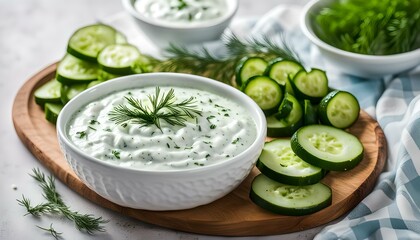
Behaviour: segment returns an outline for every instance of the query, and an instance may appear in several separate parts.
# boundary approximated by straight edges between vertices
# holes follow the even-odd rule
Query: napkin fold
[[[302,7],[295,5],[280,5],[260,18],[240,19],[234,19],[229,30],[241,37],[257,37],[261,35],[273,37],[283,35],[299,55],[307,68],[318,68],[326,70],[331,86],[353,93],[359,101],[362,108],[371,116],[377,120],[384,131],[388,146],[388,156],[385,167],[373,191],[340,221],[326,227],[319,232],[315,239],[420,239],[420,90],[420,66],[408,72],[382,78],[368,79],[347,75],[337,71],[324,62],[323,57],[314,45],[304,36],[299,27],[300,16]],[[126,34],[130,42],[138,47],[142,52],[157,56],[162,53],[153,44],[138,28],[126,13],[122,13],[106,20],[109,25],[114,26]],[[220,41],[205,44],[213,53],[223,51],[223,45]]]

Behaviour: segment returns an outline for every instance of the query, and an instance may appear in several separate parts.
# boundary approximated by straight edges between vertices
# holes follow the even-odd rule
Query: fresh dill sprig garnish
[[[37,225],[38,228],[47,232],[48,232],[57,240],[61,238],[61,234],[63,233],[59,232],[58,232],[53,228],[52,224],[53,226],[52,222],[49,227],[50,228],[45,228]]]
[[[22,200],[17,200],[20,205],[25,207],[28,213],[24,215],[30,214],[38,217],[44,214],[60,214],[70,220],[74,222],[77,229],[81,231],[85,231],[90,234],[92,234],[96,231],[105,231],[104,226],[103,228],[102,224],[109,222],[101,217],[95,217],[90,214],[82,214],[76,211],[72,211],[64,202],[60,194],[56,190],[55,184],[55,180],[53,176],[46,177],[39,169],[33,169],[33,173],[31,175],[39,184],[43,191],[43,196],[48,202],[32,206],[30,200],[24,196],[22,196]]]
[[[234,76],[236,66],[242,58],[249,56],[258,56],[263,58],[268,61],[277,58],[281,58],[300,62],[299,56],[294,51],[288,44],[283,36],[276,38],[265,37],[257,38],[249,38],[242,41],[234,34],[223,35],[223,42],[227,52],[222,56],[217,56],[211,53],[209,49],[204,46],[197,49],[190,49],[184,46],[179,46],[171,44],[169,48],[166,49],[167,59],[156,65],[155,71],[174,72],[182,72],[205,76],[209,77],[227,84],[235,86]]]
[[[110,120],[115,122],[117,124],[122,124],[127,123],[138,124],[142,127],[150,125],[154,125],[162,131],[161,126],[161,120],[165,120],[168,124],[173,125],[185,126],[185,122],[190,118],[194,118],[197,114],[201,116],[201,112],[195,104],[195,98],[191,97],[180,102],[175,102],[175,98],[174,89],[172,88],[166,93],[161,93],[160,87],[156,87],[154,95],[148,95],[148,100],[150,101],[150,105],[146,105],[138,99],[131,96],[125,97],[129,105],[121,104],[115,107],[109,114]]]

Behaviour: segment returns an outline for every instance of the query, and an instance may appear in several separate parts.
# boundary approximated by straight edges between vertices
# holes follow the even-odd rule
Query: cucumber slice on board
[[[62,104],[66,104],[68,102],[73,98],[88,88],[87,87],[88,84],[76,84],[74,85],[62,85],[61,90],[61,100]]]
[[[99,54],[97,59],[99,64],[100,68],[107,72],[112,74],[123,75],[133,74],[131,67],[134,61],[136,61],[141,55],[139,51],[135,46],[128,44],[112,44],[114,45],[109,45],[104,48]]]
[[[328,83],[328,79],[325,72],[321,70],[317,69],[312,69],[309,73],[303,70],[299,71],[294,77],[292,83],[293,88],[296,98],[301,99],[308,99],[314,103],[318,103],[321,99],[327,95],[329,90]]]
[[[263,75],[266,69],[268,64],[263,58],[257,57],[246,57],[242,59],[241,59],[236,68],[236,82],[238,87],[244,86],[251,77],[259,75]]]
[[[74,84],[88,83],[97,79],[98,75],[98,68],[97,64],[96,64],[81,60],[69,54],[68,54],[59,62],[57,69],[56,77],[59,82],[69,85]]]
[[[293,216],[307,215],[318,211],[331,205],[332,201],[332,191],[330,187],[321,183],[317,183],[312,185],[298,186],[283,184],[275,181],[262,174],[260,174],[254,178],[251,187],[250,198],[254,203],[263,208],[274,213]]]
[[[301,70],[304,70],[303,66],[300,63],[293,61],[281,59],[275,59],[269,63],[267,68],[265,74],[275,80],[280,84],[285,86],[286,91],[289,93],[294,94],[293,89],[289,80],[294,78],[295,74]]]
[[[41,86],[35,90],[34,94],[35,102],[43,107],[45,103],[59,103],[61,102],[60,95],[61,97],[60,91],[61,87],[61,83],[56,80],[57,79],[52,79]]]
[[[335,127],[344,129],[349,127],[356,122],[359,116],[360,110],[360,106],[358,101],[355,96],[348,92],[336,90],[331,92],[325,97],[321,101],[319,105],[319,111],[320,119],[323,124],[330,125]]]
[[[99,69],[98,72],[98,81],[105,81],[115,78],[123,76],[124,75],[120,75],[109,73],[107,72],[102,69]]]
[[[243,89],[242,89],[244,93],[253,99],[258,105],[266,114],[270,114],[271,112],[276,111],[282,100],[284,94],[282,89],[278,83],[272,79],[266,76],[254,76],[249,79]]]
[[[96,24],[94,25],[90,25],[79,29],[70,37],[67,48],[67,52],[72,55],[78,58],[88,61],[96,63],[99,52],[107,46],[116,43],[117,39],[122,40],[122,34],[118,33],[115,29],[107,25],[101,24]]]
[[[296,155],[291,148],[289,139],[276,139],[265,144],[261,154],[257,162],[256,166],[263,174],[272,179],[281,183],[292,185],[300,185],[298,186],[314,184],[320,181],[325,175],[326,171],[318,167],[316,167],[307,163]]]
[[[62,104],[50,103],[46,103],[44,107],[45,114],[45,118],[50,122],[54,124],[56,123],[58,116],[60,112],[63,107],[63,105]]]
[[[267,118],[267,136],[272,137],[290,137],[298,128],[302,126],[303,120],[303,111],[302,107],[298,101],[292,94],[286,93],[282,102],[287,101],[292,104],[292,108],[288,115],[280,118],[278,114],[274,114],[268,117]]]
[[[310,125],[299,128],[294,134],[291,139],[291,146],[296,155],[313,165],[327,170],[336,171],[345,171],[353,168],[363,159],[364,151],[364,147],[358,138],[344,130],[329,126],[323,125]]]

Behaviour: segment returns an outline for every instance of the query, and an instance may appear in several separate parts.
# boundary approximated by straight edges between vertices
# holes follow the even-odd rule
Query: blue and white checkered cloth
[[[420,96],[420,66],[407,73],[378,79],[364,79],[342,74],[329,67],[323,60],[322,56],[316,48],[306,38],[300,30],[299,25],[301,7],[292,5],[283,5],[276,8],[257,20],[253,19],[237,20],[233,22],[231,29],[236,35],[257,37],[262,34],[273,37],[282,33],[288,39],[290,44],[299,54],[306,66],[320,68],[326,70],[332,87],[349,91],[357,97],[363,109],[379,122],[386,136],[388,147],[388,158],[383,172],[380,176],[374,190],[343,219],[322,229],[315,239],[420,239]],[[107,19],[109,23],[123,30],[130,42],[138,46],[143,53],[158,54],[158,50],[142,36],[138,32],[137,26],[128,24],[127,19],[117,15],[114,19]],[[216,53],[223,50],[221,42],[215,42],[207,45]]]
[[[309,42],[300,30],[298,24],[300,17],[300,8],[289,6],[280,6],[264,16],[252,26],[252,33],[256,36],[261,33],[274,35],[282,32],[299,54],[307,66],[320,68],[326,70],[332,86],[353,93],[359,100],[362,108],[378,121],[384,131],[388,146],[388,158],[383,172],[380,176],[374,190],[347,215],[340,221],[323,229],[314,239],[420,239],[420,85],[420,66],[406,73],[378,79],[364,79],[339,73],[328,67],[316,47]]]

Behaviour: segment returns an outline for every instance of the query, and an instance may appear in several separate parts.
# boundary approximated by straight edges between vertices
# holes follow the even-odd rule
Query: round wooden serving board
[[[247,236],[280,234],[304,230],[325,224],[343,215],[353,208],[372,190],[378,176],[383,168],[387,156],[386,142],[383,132],[376,121],[362,111],[359,120],[349,131],[356,135],[362,142],[365,149],[364,160],[355,168],[346,172],[330,172],[322,181],[333,189],[333,198],[331,206],[313,214],[304,216],[287,216],[270,213],[252,203],[248,196],[252,179],[260,172],[255,168],[239,187],[226,196],[210,204],[187,210],[177,211],[149,211],[133,209],[119,206],[101,197],[84,185],[70,168],[60,150],[57,140],[55,126],[45,120],[43,110],[34,101],[33,93],[35,89],[55,76],[56,63],[44,69],[27,81],[18,92],[13,107],[12,117],[16,131],[21,140],[40,162],[50,169],[55,176],[83,197],[99,205],[142,221],[177,230],[202,234],[232,236]]]

